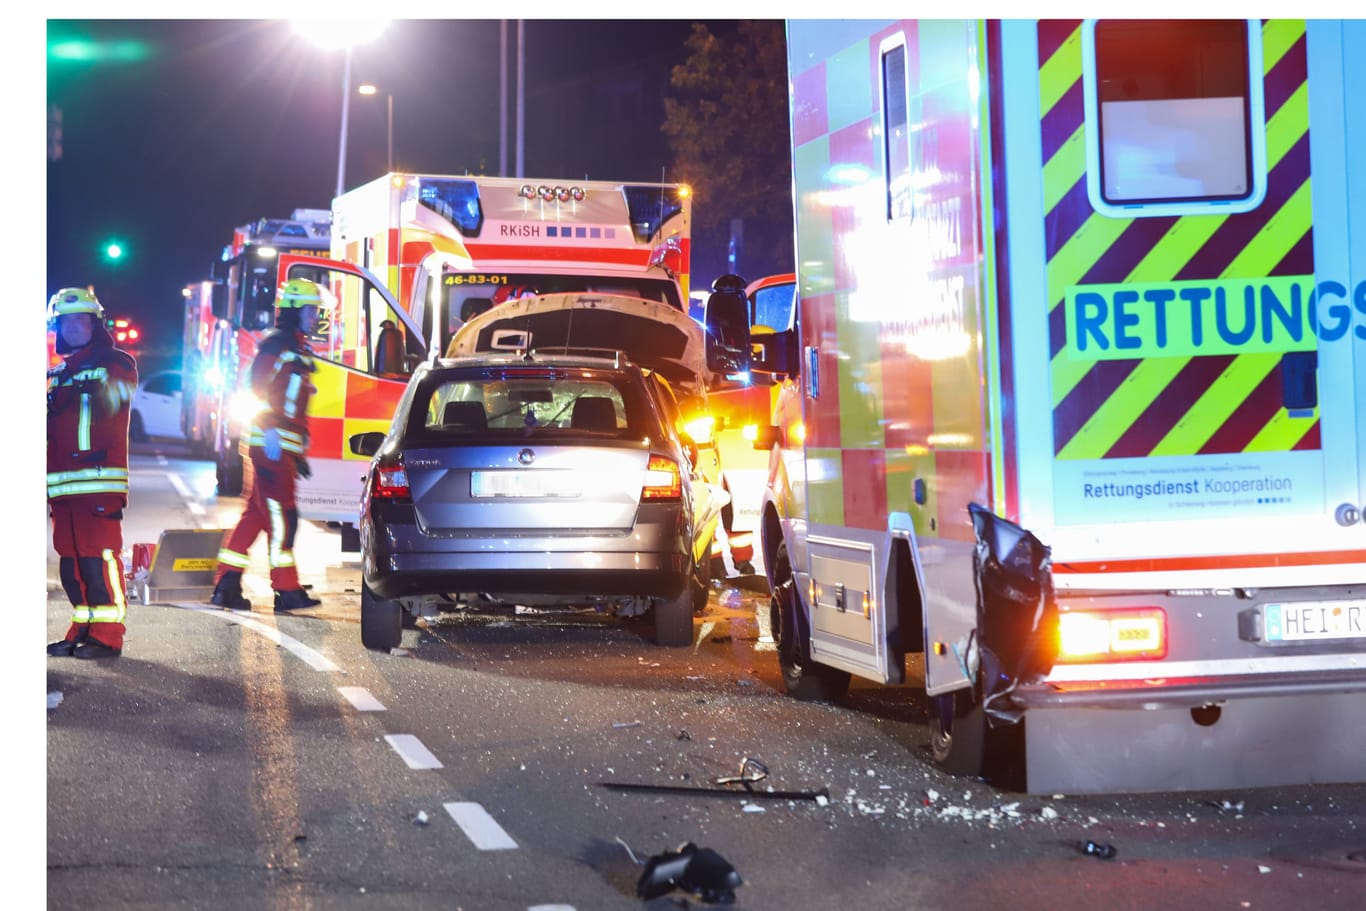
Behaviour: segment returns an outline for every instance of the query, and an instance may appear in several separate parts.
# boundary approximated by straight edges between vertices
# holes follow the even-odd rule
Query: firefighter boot
[[[276,591],[274,607],[276,612],[286,612],[297,609],[314,607],[321,604],[321,600],[310,597],[303,588],[290,590]]]
[[[73,653],[75,658],[81,659],[117,658],[121,653],[121,649],[112,647],[92,639],[88,639],[76,647]]]
[[[242,574],[238,572],[226,572],[217,584],[209,603],[222,607],[226,610],[236,609],[251,610],[251,604],[243,595],[241,587]]]
[[[48,656],[57,657],[63,657],[72,656],[78,643],[74,640],[68,640],[64,639],[47,645],[47,652]]]

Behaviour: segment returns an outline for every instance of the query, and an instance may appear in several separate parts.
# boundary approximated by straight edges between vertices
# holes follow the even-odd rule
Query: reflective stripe
[[[126,615],[126,601],[123,580],[123,567],[121,556],[107,548],[102,552],[107,589],[115,600],[113,606],[96,606],[93,622],[123,622]]]
[[[290,377],[285,396],[284,412],[286,417],[293,418],[297,416],[298,397],[298,393],[302,385],[302,378],[297,372]]]
[[[47,477],[47,495],[49,499],[76,495],[105,493],[127,495],[129,489],[128,469],[102,466],[93,468],[56,472],[48,472]]]
[[[129,472],[127,468],[107,466],[97,466],[97,467],[47,473],[46,478],[49,485],[88,480],[114,480],[121,479],[126,482],[129,476]]]
[[[78,451],[88,451],[91,447],[90,433],[91,427],[91,419],[90,398],[89,394],[83,393],[81,397],[78,430]]]
[[[121,605],[107,605],[92,608],[89,623],[124,623],[126,619],[126,607]]]
[[[217,557],[218,562],[243,569],[247,568],[249,564],[249,559],[247,555],[243,554],[224,548],[219,551]]]
[[[269,547],[269,561],[271,569],[294,566],[293,551],[282,547],[285,536],[286,526],[280,501],[272,499],[266,499],[270,516],[271,528]]]
[[[304,454],[303,434],[281,428],[275,428],[280,437],[282,451],[298,454]],[[258,426],[252,425],[247,444],[251,446],[264,448],[265,442],[265,431]]]
[[[91,608],[86,605],[73,605],[72,624],[83,625],[90,623],[92,614]]]
[[[111,480],[107,481],[77,482],[66,484],[49,486],[47,493],[49,500],[69,496],[106,493],[127,495],[129,489],[127,481],[122,482]]]

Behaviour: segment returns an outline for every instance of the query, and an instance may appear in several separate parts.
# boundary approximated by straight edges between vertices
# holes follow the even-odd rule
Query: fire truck
[[[781,384],[771,423],[757,442],[771,453],[759,534],[773,594],[769,612],[786,689],[800,698],[839,698],[853,675],[892,685],[923,674],[932,755],[950,772],[1012,781],[1031,793],[1142,792],[1366,780],[1366,246],[1350,241],[1366,232],[1366,126],[1349,103],[1366,95],[1366,22],[1322,20],[1100,20],[790,21],[787,28],[797,257],[795,302],[766,312],[737,292],[713,294],[707,308],[714,366],[771,373]]]
[[[512,178],[392,173],[349,191],[333,200],[330,256],[282,255],[276,281],[322,272],[338,303],[330,337],[316,346],[320,364],[310,405],[310,478],[300,480],[296,499],[301,517],[338,526],[344,551],[358,547],[355,525],[366,459],[351,453],[347,441],[352,434],[386,428],[415,364],[442,353],[465,321],[502,303],[537,296],[582,292],[649,302],[651,306],[687,314],[689,274],[691,199],[686,185],[592,181],[560,182]],[[696,399],[701,400],[708,386],[723,381],[707,372],[698,327]],[[715,449],[700,442],[704,474],[723,485]],[[629,351],[632,338],[604,340]]]
[[[184,288],[183,383],[184,430],[192,450],[216,459],[218,495],[233,496],[242,493],[244,458],[239,445],[243,432],[258,406],[249,388],[248,372],[259,341],[273,325],[278,268],[282,256],[326,253],[330,244],[330,212],[316,209],[295,209],[289,218],[264,218],[234,230],[233,239],[214,266],[211,281],[193,283]],[[299,273],[321,278],[320,272],[304,270]],[[324,339],[327,325],[322,323],[317,333]]]

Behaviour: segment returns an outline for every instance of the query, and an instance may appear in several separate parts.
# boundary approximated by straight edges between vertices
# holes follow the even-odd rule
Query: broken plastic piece
[[[666,851],[649,858],[637,884],[637,897],[647,900],[663,895],[675,888],[681,888],[708,903],[730,904],[735,901],[734,890],[743,883],[737,871],[720,855],[711,849],[698,847],[689,842],[672,852]]]
[[[743,784],[748,791],[751,784],[762,780],[768,776],[769,770],[765,764],[758,760],[746,756],[741,762],[739,775],[722,777],[715,779],[715,784],[722,785],[738,783]]]
[[[1117,852],[1116,848],[1112,845],[1107,843],[1099,843],[1089,840],[1079,846],[1081,853],[1103,859],[1112,859],[1116,856]]]

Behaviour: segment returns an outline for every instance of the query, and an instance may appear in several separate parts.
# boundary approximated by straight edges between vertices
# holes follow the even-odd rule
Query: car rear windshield
[[[655,437],[658,424],[639,376],[601,371],[517,367],[433,376],[419,389],[410,414],[407,436],[410,443],[437,444],[465,439],[534,438],[547,440],[579,438],[639,439]]]

